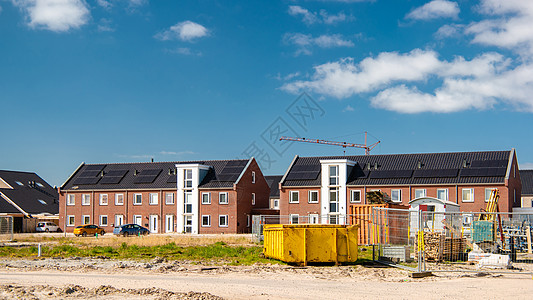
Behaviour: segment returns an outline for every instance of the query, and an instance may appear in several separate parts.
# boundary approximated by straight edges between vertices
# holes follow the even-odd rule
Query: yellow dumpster
[[[339,263],[356,261],[358,256],[358,225],[349,226],[345,225],[318,225],[314,224],[290,225],[273,224],[271,225],[264,225],[263,233],[264,237],[264,247],[263,251],[265,256],[290,263],[306,264],[310,262],[330,262]]]

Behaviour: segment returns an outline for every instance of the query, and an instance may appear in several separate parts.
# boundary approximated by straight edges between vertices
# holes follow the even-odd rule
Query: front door
[[[187,214],[184,218],[184,232],[187,233],[192,233],[192,216],[188,215]]]
[[[134,223],[140,226],[143,226],[142,221],[142,216],[140,215],[135,215],[134,218]]]
[[[165,232],[168,233],[173,232],[174,226],[174,216],[172,215],[166,215],[165,228]]]
[[[157,233],[158,231],[158,216],[156,215],[150,215],[150,228],[149,228],[151,233]]]

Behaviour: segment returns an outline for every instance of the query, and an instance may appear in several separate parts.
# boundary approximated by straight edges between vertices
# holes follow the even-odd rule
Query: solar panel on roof
[[[412,175],[416,178],[439,178],[456,177],[459,170],[457,169],[418,169],[414,171],[414,175]]]
[[[506,172],[506,168],[504,167],[500,167],[502,168],[474,168],[462,169],[461,172],[461,176],[466,177],[500,177],[505,176]]]
[[[121,181],[128,171],[129,170],[113,170],[104,174],[104,176],[100,182],[102,184],[117,184]]]
[[[148,176],[159,175],[159,173],[163,170],[161,169],[146,169],[144,170],[143,170],[137,175],[142,176]]]
[[[98,183],[98,181],[102,178],[100,177],[78,177],[80,178],[76,178],[73,182],[74,185],[92,185]]]
[[[221,173],[228,174],[240,174],[242,172],[243,168],[242,166],[236,167],[228,167],[226,166],[222,171]]]
[[[129,171],[127,170],[113,170],[104,174],[104,177],[122,177]]]
[[[217,175],[217,180],[220,181],[234,181],[238,179],[239,175],[240,174],[221,174]]]
[[[134,181],[134,183],[151,183],[155,181],[155,180],[159,175],[162,171],[162,169],[145,169],[140,172],[136,177]]]
[[[79,176],[80,177],[95,177],[99,175],[100,173],[100,171],[86,171],[82,172]]]
[[[225,166],[226,167],[235,167],[242,166],[246,165],[248,161],[246,160],[235,160],[233,161],[228,161]]]
[[[474,168],[491,168],[506,167],[508,163],[508,161],[506,160],[473,160],[471,164],[471,167]]]
[[[106,165],[86,165],[84,169],[86,171],[96,171],[100,172]]]
[[[412,170],[376,170],[378,171],[374,171],[370,172],[370,178],[376,179],[395,178],[410,178],[413,172]]]

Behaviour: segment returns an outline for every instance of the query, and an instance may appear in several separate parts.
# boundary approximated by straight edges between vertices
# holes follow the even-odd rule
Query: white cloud
[[[531,162],[527,162],[529,163],[519,163],[519,169],[522,170],[529,169],[533,169],[533,163]]]
[[[347,47],[352,47],[355,45],[352,41],[344,39],[341,35],[337,34],[331,35],[322,35],[314,38],[311,34],[294,33],[286,33],[283,38],[283,41],[287,44],[295,45],[298,48],[294,55],[306,54],[304,55],[309,55],[312,53],[311,49],[316,46],[322,48]]]
[[[195,51],[189,48],[185,47],[180,47],[175,49],[169,50],[167,50],[168,52],[173,53],[184,55],[193,56],[202,56],[202,53],[198,51]]]
[[[461,35],[460,34],[460,30],[464,27],[463,25],[455,24],[450,25],[446,24],[446,25],[441,26],[435,34],[435,37],[441,39],[453,37]]]
[[[2,11],[2,7],[0,5],[0,14]]]
[[[171,155],[175,156],[184,155],[191,155],[196,154],[195,152],[191,151],[182,151],[178,152],[170,151],[161,151],[160,154],[165,155]]]
[[[90,18],[90,13],[85,1],[79,0],[12,0],[13,4],[21,9],[26,14],[29,21],[28,24],[31,28],[36,28],[49,30],[59,32],[63,32],[80,27],[88,22]]]
[[[415,9],[405,16],[407,19],[420,20],[428,20],[442,18],[457,18],[460,11],[458,4],[456,2],[444,0],[434,0],[422,6]]]
[[[533,64],[511,67],[511,61],[497,53],[485,53],[469,61],[461,57],[457,57],[452,61],[439,60],[436,52],[417,49],[403,55],[395,52],[380,53],[376,58],[367,58],[356,64],[353,59],[347,58],[317,66],[310,81],[296,81],[283,85],[282,89],[290,92],[311,91],[324,95],[339,98],[346,98],[356,94],[378,92],[371,100],[371,104],[376,107],[403,113],[438,112],[443,113],[454,112],[469,109],[489,109],[497,105],[508,106],[514,109],[533,112],[533,100],[530,96],[533,92]],[[443,84],[429,93],[420,91],[416,86],[408,86],[408,84],[425,84],[430,78],[441,79]]]
[[[100,19],[99,23],[97,26],[98,31],[103,32],[113,32],[116,30],[112,27],[112,23],[111,20],[105,18],[101,18],[103,19]]]
[[[168,29],[155,35],[155,38],[162,40],[170,40],[179,39],[183,41],[192,41],[202,37],[206,37],[209,33],[208,29],[201,25],[197,23],[190,21],[184,21],[172,26]]]
[[[339,14],[333,15],[329,14],[327,11],[322,9],[319,13],[309,11],[308,9],[295,5],[289,6],[288,13],[292,16],[298,17],[299,16],[301,17],[303,22],[309,25],[317,23],[333,24],[353,19],[353,17],[348,17],[342,12],[337,13]]]
[[[106,9],[110,9],[112,7],[112,3],[108,0],[97,0],[97,4],[102,7]]]
[[[343,112],[352,112],[356,110],[352,107],[353,106],[348,105],[343,109]]]
[[[496,18],[484,20],[470,24],[466,29],[465,32],[474,36],[473,43],[495,46],[512,50],[531,60],[533,53],[533,1],[513,0],[482,0],[479,12],[497,17]]]

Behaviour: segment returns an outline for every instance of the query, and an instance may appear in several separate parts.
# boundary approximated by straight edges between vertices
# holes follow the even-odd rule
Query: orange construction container
[[[352,205],[349,220],[350,224],[355,225],[359,225],[358,238],[358,245],[369,245],[377,243],[376,231],[373,225],[373,208],[377,207],[384,208],[403,209],[408,210],[407,206],[396,204],[370,204],[366,205]],[[386,239],[392,244],[401,243],[400,241],[396,241],[395,238],[400,236],[404,236],[404,232],[396,232],[399,228],[405,228],[405,236],[407,236],[408,224],[408,219],[406,219],[406,223],[404,224],[403,220],[390,219],[393,224],[389,227],[395,232],[387,232],[387,236]],[[388,238],[392,238],[392,241]]]

